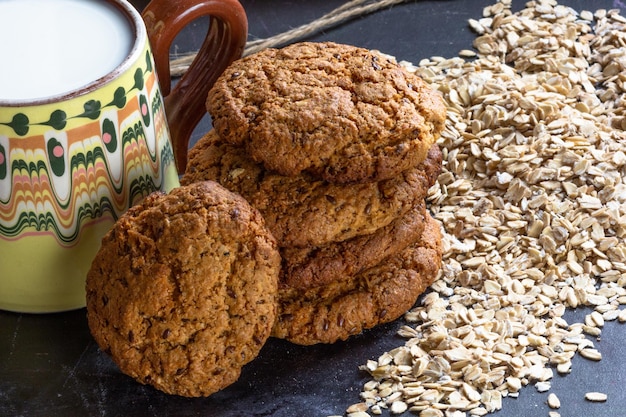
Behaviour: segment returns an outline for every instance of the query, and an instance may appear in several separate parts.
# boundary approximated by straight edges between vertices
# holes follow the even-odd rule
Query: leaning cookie
[[[326,286],[302,291],[283,289],[279,290],[279,314],[272,332],[273,337],[281,338],[297,344],[306,345],[321,343],[333,343],[339,340],[344,340],[374,326],[395,320],[411,308],[419,297],[436,279],[440,266],[442,255],[441,235],[438,222],[428,215],[424,232],[419,240],[400,253],[385,260],[380,264],[357,275],[349,282],[332,283]]]
[[[391,178],[421,162],[444,128],[446,110],[443,99],[418,76],[405,70],[395,61],[378,52],[354,46],[327,42],[301,42],[279,49],[267,49],[234,62],[222,75],[208,94],[207,109],[219,136],[231,143],[244,146],[253,159],[281,175],[291,176],[306,172],[330,182],[341,183],[384,180]]]
[[[289,177],[269,172],[249,157],[244,149],[227,143],[219,138],[215,130],[211,130],[190,149],[187,170],[181,179],[182,185],[204,180],[214,180],[229,189],[240,194],[263,214],[267,224],[281,247],[315,247],[348,240],[357,236],[369,234],[390,224],[407,213],[426,196],[428,190],[434,183],[441,169],[442,157],[439,147],[435,144],[429,150],[427,159],[417,166],[404,171],[394,178],[385,181],[344,185],[328,183],[305,174]]]
[[[109,354],[123,373],[167,393],[190,397],[207,396],[237,381],[243,365],[255,358],[269,336],[276,316],[277,281],[280,267],[280,257],[275,240],[265,226],[261,215],[241,197],[212,182],[202,182],[174,189],[170,194],[153,194],[124,214],[104,238],[87,277],[87,317],[90,330],[101,349]]]

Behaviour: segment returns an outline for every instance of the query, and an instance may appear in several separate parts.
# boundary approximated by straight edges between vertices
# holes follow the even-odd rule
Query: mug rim
[[[116,79],[136,62],[143,50],[143,46],[147,38],[147,32],[141,14],[127,0],[105,0],[114,6],[128,19],[131,26],[132,35],[134,35],[132,46],[129,52],[120,64],[103,76],[92,81],[78,88],[54,95],[31,99],[2,99],[0,96],[0,107],[20,107],[44,105],[69,100],[92,92]]]

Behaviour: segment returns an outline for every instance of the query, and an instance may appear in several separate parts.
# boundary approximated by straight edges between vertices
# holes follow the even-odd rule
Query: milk
[[[134,30],[128,18],[114,6],[103,0],[0,0],[0,101],[41,99],[62,94],[76,90],[104,76],[121,64],[131,51],[134,40]]]

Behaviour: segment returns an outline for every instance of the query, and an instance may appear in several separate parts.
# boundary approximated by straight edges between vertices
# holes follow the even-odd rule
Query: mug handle
[[[205,103],[209,89],[230,63],[241,57],[247,40],[248,24],[244,9],[237,0],[151,0],[142,13],[154,57],[157,75],[165,103],[165,108],[178,174],[184,173],[186,166],[189,141],[194,129],[206,113]],[[169,52],[172,43],[180,31],[195,19],[204,16],[210,16],[210,24],[206,37],[195,58],[186,72],[172,90],[171,84]]]

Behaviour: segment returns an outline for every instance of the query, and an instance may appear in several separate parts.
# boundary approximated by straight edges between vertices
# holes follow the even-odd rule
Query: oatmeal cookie
[[[279,282],[279,288],[288,287],[292,288],[305,289],[342,281],[346,280],[362,271],[380,263],[384,259],[403,250],[420,236],[424,230],[425,220],[427,213],[423,199],[403,216],[392,223],[370,234],[357,236],[344,242],[332,243],[318,247],[296,248],[280,248],[282,263]]]
[[[390,179],[424,160],[428,151],[443,129],[445,120],[445,105],[439,93],[430,88],[420,77],[405,70],[395,61],[380,53],[354,46],[327,42],[301,42],[279,49],[267,49],[234,62],[216,82],[207,97],[207,109],[219,136],[231,143],[244,146],[253,159],[272,171],[288,177],[306,172],[330,182],[343,183]]]
[[[348,282],[335,282],[322,287],[307,290],[279,289],[279,313],[271,336],[288,340],[296,344],[307,345],[322,343],[333,343],[339,340],[344,340],[374,326],[395,320],[411,308],[419,297],[436,279],[440,266],[442,255],[441,235],[438,222],[428,215],[422,236],[403,251],[388,258],[381,263],[359,274]]]
[[[238,380],[242,367],[256,356],[268,337],[276,317],[277,291],[280,257],[275,240],[265,226],[262,216],[241,197],[212,182],[200,182],[195,184],[177,188],[167,195],[156,193],[149,196],[122,216],[105,237],[87,276],[87,316],[90,330],[101,349],[110,355],[123,373],[167,393],[190,397],[207,396]]]
[[[328,183],[305,174],[289,177],[269,172],[249,157],[244,149],[227,143],[219,138],[215,131],[211,130],[190,149],[187,170],[181,179],[182,185],[204,180],[215,180],[225,187],[240,194],[262,213],[268,226],[281,247],[309,247],[344,241],[360,235],[369,234],[388,225],[412,209],[434,183],[441,169],[442,157],[439,147],[435,144],[429,150],[427,159],[415,168],[408,169],[394,178],[376,183],[361,183],[345,185]]]

